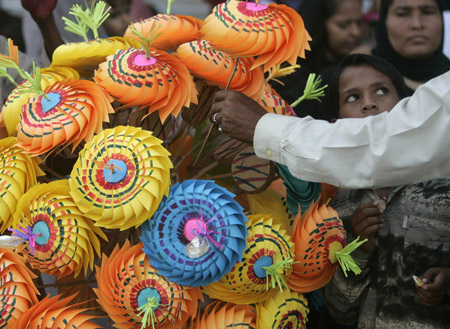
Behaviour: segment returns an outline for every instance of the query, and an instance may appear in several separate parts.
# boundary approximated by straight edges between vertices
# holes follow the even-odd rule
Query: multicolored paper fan
[[[145,51],[131,48],[126,50],[120,50],[113,55],[107,57],[106,61],[100,64],[98,70],[95,71],[95,81],[122,104],[122,108],[135,106],[148,107],[148,114],[157,110],[163,123],[170,114],[177,116],[183,106],[189,107],[190,103],[197,103],[197,91],[187,68],[180,60],[164,51],[154,48],[150,48],[150,57],[146,56]]]
[[[211,181],[197,180],[187,180],[171,187],[169,197],[164,200],[153,217],[141,226],[142,235],[141,240],[144,245],[144,250],[151,260],[152,265],[163,275],[175,283],[195,287],[217,281],[227,273],[241,259],[246,243],[247,230],[245,223],[247,219],[240,205],[233,199],[234,195],[227,190]]]
[[[221,163],[226,164],[232,164],[234,157],[244,149],[248,147],[249,145],[240,141],[231,138],[224,134],[222,134],[217,137],[214,140],[215,145],[213,153],[215,158]]]
[[[175,48],[184,43],[197,39],[201,37],[200,29],[203,25],[203,21],[200,19],[192,16],[178,15],[158,14],[142,21],[133,23],[131,24],[135,29],[146,37],[150,36],[150,35],[154,29],[160,34],[153,43],[153,47],[164,50],[170,50]],[[139,39],[128,26],[124,36],[126,38],[139,40]]]
[[[170,182],[170,170],[173,166],[169,158],[169,152],[161,145],[162,141],[152,135],[152,132],[129,126],[119,126],[103,131],[94,137],[92,141],[86,144],[73,168],[70,179],[71,194],[78,207],[99,226],[110,229],[116,229],[125,230],[132,227],[137,227],[152,216],[158,207],[164,195],[168,194]]]
[[[38,157],[31,157],[24,153],[22,149],[16,146],[17,140],[15,137],[8,137],[0,140],[0,233],[2,233],[11,226],[13,219],[13,215],[16,210],[16,206],[21,196],[31,187],[37,183],[37,176],[45,175],[38,166],[43,161]]]
[[[177,49],[176,55],[187,67],[191,72],[193,76],[206,80],[209,84],[218,86],[222,89],[225,89],[231,76],[232,78],[227,89],[239,91],[256,100],[262,96],[264,85],[264,74],[261,68],[250,69],[254,66],[255,60],[252,58],[235,58],[224,52],[213,49],[209,41],[203,40],[197,40],[183,44]]]
[[[128,329],[152,328],[157,329],[162,328],[173,329],[183,327],[189,319],[197,314],[198,302],[203,300],[200,289],[184,287],[171,282],[152,267],[146,255],[142,250],[142,244],[131,246],[127,240],[122,248],[116,247],[109,257],[103,256],[101,267],[96,268],[98,289],[95,289],[100,304],[113,321],[115,328]]]
[[[201,317],[196,321],[194,329],[220,329],[224,328],[243,329],[256,329],[256,316],[254,307],[247,305],[236,305],[229,303],[225,303],[220,301],[216,301],[208,305]]]
[[[20,114],[22,113],[23,107],[30,99],[37,95],[34,93],[23,92],[26,89],[32,86],[29,81],[25,80],[10,93],[3,106],[2,113],[5,125],[9,136],[17,136],[17,126],[20,120]],[[59,81],[69,78],[78,79],[79,75],[77,71],[69,67],[58,66],[41,68],[41,87],[44,89]]]
[[[89,141],[94,135],[102,130],[102,123],[109,121],[108,114],[115,113],[107,96],[103,90],[93,82],[85,80],[67,79],[56,83],[45,89],[45,95],[30,99],[24,107],[20,117],[18,140],[18,145],[28,153],[35,155],[39,155],[53,150],[57,147],[73,144],[73,150],[83,141]]]
[[[257,329],[283,329],[287,328],[292,329],[306,329],[307,317],[309,312],[307,299],[300,293],[286,289],[282,291],[278,291],[274,296],[262,303],[258,303],[256,306],[257,318]]]
[[[98,65],[106,60],[107,56],[113,55],[120,49],[139,48],[141,44],[137,41],[132,39],[115,36],[116,37],[103,38],[99,38],[85,42],[67,43],[60,46],[54,51],[52,58],[52,66],[59,65],[72,67],[78,71],[83,75],[90,73],[97,69]]]
[[[256,101],[269,113],[292,116],[296,116],[296,114],[290,105],[284,101],[281,97],[274,89],[270,91],[264,91],[261,98]]]
[[[10,328],[10,323],[15,319],[19,319],[25,311],[38,302],[37,296],[39,293],[33,281],[36,276],[27,268],[23,259],[14,252],[10,250],[0,249],[0,328]]]
[[[44,184],[36,185],[30,189],[20,199],[14,216],[13,235],[24,238],[29,241],[21,247],[21,251],[25,256],[28,264],[44,273],[59,276],[64,276],[72,273],[76,276],[83,270],[86,275],[88,267],[93,268],[95,253],[100,256],[100,242],[97,235],[106,240],[106,235],[98,228],[93,225],[92,221],[79,210],[69,193],[69,184],[67,180],[59,180]]]
[[[253,64],[252,69],[263,65],[265,72],[271,67],[287,61],[292,65],[296,65],[297,57],[305,58],[305,50],[311,50],[308,43],[311,39],[304,26],[302,18],[295,10],[290,7],[273,3],[268,5],[238,0],[229,0],[214,7],[213,11],[204,21],[204,25],[200,31],[204,34],[203,38],[209,41],[217,49],[239,57],[250,56],[258,56]]]
[[[52,297],[48,296],[23,313],[21,317],[12,323],[11,329],[19,329],[28,328],[32,329],[45,328],[66,328],[89,329],[101,329],[103,327],[91,321],[92,320],[100,317],[82,313],[88,309],[76,309],[78,305],[68,306],[71,300],[75,298],[75,295],[59,300],[60,295]]]
[[[261,215],[248,215],[249,221],[247,224],[249,234],[247,237],[247,248],[244,252],[242,260],[235,265],[232,270],[219,280],[204,287],[203,290],[209,297],[237,304],[251,304],[261,302],[270,298],[279,290],[283,290],[287,289],[286,282],[292,271],[294,245],[286,231],[272,215]]]
[[[290,213],[296,216],[299,209],[299,207],[302,213],[306,211],[312,203],[316,202],[320,199],[321,193],[321,185],[320,183],[305,181],[298,178],[292,175],[287,167],[284,165],[276,163],[278,173],[283,180],[286,187],[286,194],[287,206]]]
[[[342,257],[352,257],[348,254],[362,243],[357,240],[346,246],[346,233],[336,211],[330,207],[324,205],[312,204],[301,216],[299,211],[294,224],[294,229],[292,235],[292,239],[295,244],[295,258],[294,271],[289,278],[288,285],[291,289],[300,292],[310,292],[319,289],[329,282],[338,268],[341,262],[345,273],[349,268],[358,275],[361,271],[355,262],[349,266],[345,265],[346,261],[342,262]]]

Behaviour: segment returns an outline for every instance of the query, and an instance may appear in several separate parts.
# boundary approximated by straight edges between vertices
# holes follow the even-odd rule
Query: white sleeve
[[[361,119],[342,119],[333,124],[323,121],[310,118],[295,118],[267,113],[258,122],[254,136],[254,145],[257,156],[287,165],[292,174],[302,179],[317,182],[324,182],[346,188],[384,187],[410,184],[450,174],[450,71],[420,86],[411,98],[402,99],[391,111]]]

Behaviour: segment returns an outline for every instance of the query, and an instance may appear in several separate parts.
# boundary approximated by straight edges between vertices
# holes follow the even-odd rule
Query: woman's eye
[[[376,90],[376,94],[379,95],[385,95],[390,91],[386,88],[384,87],[380,87],[382,88],[379,88]]]
[[[355,101],[359,98],[358,97],[357,95],[350,95],[344,100],[348,103],[350,103]]]

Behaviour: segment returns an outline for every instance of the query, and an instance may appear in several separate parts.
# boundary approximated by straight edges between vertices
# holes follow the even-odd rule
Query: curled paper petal
[[[45,94],[48,99],[43,96],[31,98],[24,107],[20,119],[18,137],[18,145],[28,153],[39,155],[53,150],[57,147],[73,144],[73,150],[83,141],[89,141],[94,135],[102,130],[102,123],[109,121],[108,114],[114,112],[108,98],[102,89],[93,82],[85,80],[66,79],[55,83],[45,89]]]
[[[15,320],[19,319],[30,307],[38,302],[37,296],[39,293],[33,281],[36,276],[28,268],[25,264],[24,260],[14,252],[9,250],[0,249],[0,328],[11,328],[11,323]]]
[[[163,123],[170,114],[177,116],[183,106],[188,107],[191,102],[197,103],[197,91],[187,68],[180,60],[164,51],[150,48],[150,58],[146,57],[144,50],[137,50],[131,47],[127,50],[120,50],[113,55],[107,57],[106,61],[100,64],[98,69],[95,73],[95,81],[119,102],[123,104],[122,108],[136,106],[149,107],[148,114],[157,110]]]
[[[182,328],[190,318],[196,315],[199,301],[204,301],[199,288],[188,288],[171,282],[151,266],[148,258],[142,250],[142,244],[131,246],[127,240],[123,247],[116,246],[110,256],[103,257],[101,266],[96,269],[98,289],[95,289],[100,304],[111,319],[115,322],[114,327],[128,329],[153,328],[157,329],[164,328]],[[153,321],[144,323],[144,309],[149,300],[153,301]]]
[[[254,99],[259,99],[262,95],[264,84],[264,75],[261,68],[251,69],[255,61],[253,58],[235,58],[224,52],[213,49],[210,43],[204,40],[196,40],[181,45],[177,50],[176,55],[187,67],[195,77],[203,79],[209,84],[215,86],[225,89],[231,77],[232,78],[227,89],[239,91]]]
[[[237,304],[251,304],[261,302],[270,298],[275,295],[278,291],[287,289],[286,282],[292,271],[294,245],[286,231],[272,215],[250,215],[247,224],[248,233],[247,240],[247,248],[244,252],[242,260],[235,265],[230,272],[229,272],[217,282],[213,282],[202,289],[209,297]],[[274,273],[273,277],[270,273]]]
[[[289,278],[288,285],[291,289],[300,292],[310,292],[318,289],[324,286],[331,280],[339,265],[335,254],[346,246],[346,233],[336,211],[329,207],[312,203],[310,207],[302,214],[298,212],[297,217],[294,223],[294,229],[292,235],[292,239],[295,244],[295,258],[294,271]]]
[[[256,316],[254,307],[247,305],[237,305],[216,301],[208,305],[201,317],[196,320],[194,329],[218,329],[222,328],[249,329],[256,329]]]
[[[67,306],[75,297],[75,295],[59,300],[60,295],[52,297],[48,296],[23,313],[21,317],[12,323],[10,329],[37,328],[66,328],[89,329],[101,329],[102,327],[90,320],[98,318],[95,316],[82,313],[87,310],[76,308],[81,304],[76,304],[72,306]]]
[[[4,232],[12,225],[13,217],[19,199],[28,189],[37,183],[37,177],[45,174],[40,170],[39,165],[42,162],[40,158],[36,157],[31,158],[30,156],[24,153],[22,149],[16,146],[17,140],[15,137],[9,137],[0,140],[0,233]]]
[[[23,247],[22,251],[31,267],[49,275],[64,276],[73,273],[76,277],[83,269],[85,274],[88,268],[93,268],[94,256],[100,254],[100,242],[97,235],[106,240],[105,234],[98,228],[93,225],[92,221],[79,210],[69,193],[69,184],[67,180],[59,180],[46,184],[36,185],[26,192],[19,201],[14,217],[14,223],[15,235],[20,232],[33,238],[35,243],[34,251],[30,245],[31,241]]]
[[[159,36],[153,41],[152,46],[158,49],[169,50],[176,48],[181,44],[201,37],[199,30],[203,25],[203,21],[196,17],[181,15],[158,14],[142,21],[136,22],[131,24],[135,29],[145,37],[149,37],[153,30],[156,29]],[[126,38],[138,40],[139,39],[128,26],[124,36]]]
[[[282,292],[279,291],[269,299],[256,305],[257,315],[257,329],[276,329],[280,328],[301,329],[306,329],[307,317],[309,312],[307,299],[300,293],[287,289]]]
[[[287,61],[292,65],[296,65],[297,57],[305,57],[305,50],[311,50],[308,43],[311,39],[304,26],[302,18],[295,10],[290,7],[273,3],[268,5],[238,0],[229,0],[214,7],[213,11],[204,21],[204,25],[201,30],[204,39],[210,41],[214,48],[227,52],[235,56],[258,56],[252,67],[253,68],[263,65],[266,72],[271,67]]]
[[[9,136],[17,136],[17,126],[20,120],[20,116],[23,110],[23,106],[27,104],[30,99],[36,96],[36,94],[22,91],[32,86],[29,81],[25,80],[10,93],[3,106],[2,110],[5,126]],[[69,78],[79,79],[79,74],[75,70],[69,67],[58,66],[41,68],[41,87],[44,89],[57,82]]]
[[[161,204],[155,215],[141,226],[141,240],[144,245],[144,250],[151,260],[152,265],[163,275],[175,283],[195,287],[217,281],[231,269],[235,263],[241,259],[246,243],[247,228],[245,227],[246,217],[241,206],[233,199],[234,195],[211,181],[193,180],[187,180],[171,187],[169,196]],[[197,237],[202,237],[209,246],[206,253],[200,252],[200,257],[195,256],[187,251],[192,249],[191,242]],[[198,243],[203,249],[204,244]]]
[[[133,227],[137,227],[153,215],[163,198],[169,191],[171,162],[169,158],[169,152],[161,145],[162,141],[152,135],[152,132],[133,127],[119,126],[112,129],[108,129],[95,136],[92,141],[87,143],[80,153],[69,180],[72,196],[77,205],[86,215],[94,221],[95,225],[110,229],[119,229],[123,230]]]

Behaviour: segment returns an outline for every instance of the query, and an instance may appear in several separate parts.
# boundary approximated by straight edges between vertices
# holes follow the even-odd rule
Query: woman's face
[[[339,113],[341,118],[362,118],[368,116],[375,115],[392,109],[399,100],[397,92],[390,78],[369,65],[349,66],[343,70],[339,78]]]
[[[339,58],[349,54],[353,49],[360,45],[361,41],[362,25],[361,0],[342,0],[338,2],[336,12],[326,20],[326,28],[328,36],[328,48],[334,58]]]
[[[416,59],[428,57],[438,48],[441,42],[442,38],[443,23],[441,14],[435,0],[394,0],[388,11],[386,21],[386,26],[390,43],[396,52],[402,56],[409,59]]]

